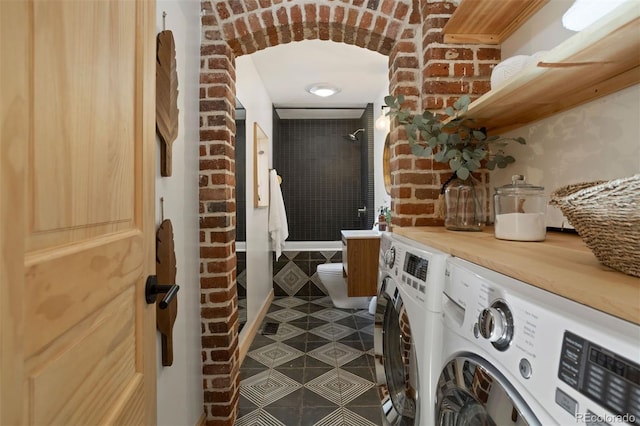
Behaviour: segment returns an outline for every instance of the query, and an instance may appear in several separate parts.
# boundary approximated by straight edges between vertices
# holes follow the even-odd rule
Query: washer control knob
[[[394,265],[396,252],[394,247],[392,247],[386,251],[384,255],[384,263],[390,270]]]
[[[495,348],[502,351],[506,350],[509,346],[513,337],[513,317],[509,308],[503,301],[496,301],[488,308],[483,309],[479,315],[478,322],[478,327],[480,335],[491,342]]]

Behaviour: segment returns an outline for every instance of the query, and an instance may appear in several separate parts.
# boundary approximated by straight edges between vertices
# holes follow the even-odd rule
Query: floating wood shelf
[[[636,2],[627,2],[613,12],[591,26],[568,39],[546,54],[541,61],[526,68],[498,88],[487,93],[471,103],[465,116],[473,119],[478,127],[486,127],[490,134],[498,134],[527,124],[640,83],[640,8]]]
[[[500,44],[536,12],[550,0],[463,0],[443,29],[445,43],[454,44],[465,43]]]

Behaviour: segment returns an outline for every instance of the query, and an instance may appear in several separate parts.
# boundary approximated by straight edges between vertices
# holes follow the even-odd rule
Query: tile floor
[[[348,310],[335,308],[328,297],[275,297],[264,323],[280,323],[276,334],[271,335],[258,332],[241,366],[240,401],[240,411],[235,425],[296,426],[330,426],[339,425],[360,426],[381,425],[380,403],[375,386],[375,369],[373,359],[373,316],[366,310]]]

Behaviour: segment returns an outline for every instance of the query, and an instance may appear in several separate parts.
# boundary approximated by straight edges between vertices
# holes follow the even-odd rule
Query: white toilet
[[[349,309],[368,309],[371,297],[348,297],[347,282],[345,277],[343,277],[343,263],[327,263],[317,266],[317,273],[322,283],[327,290],[334,306],[338,308]]]

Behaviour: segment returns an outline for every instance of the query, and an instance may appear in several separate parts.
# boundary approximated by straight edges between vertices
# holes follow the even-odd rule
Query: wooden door
[[[145,0],[0,0],[0,332],[0,425],[37,425],[156,424],[155,306],[144,303],[144,283],[154,268],[154,192],[155,4]]]

